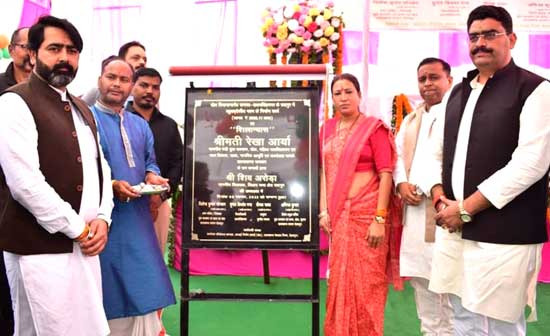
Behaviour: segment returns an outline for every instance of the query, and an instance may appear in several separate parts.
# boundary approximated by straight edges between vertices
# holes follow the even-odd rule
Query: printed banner
[[[550,32],[550,0],[527,1],[523,0],[493,1],[465,0],[432,0],[428,1],[410,0],[370,0],[370,29],[373,31],[389,29],[418,30],[456,30],[465,31],[467,19],[469,12],[480,5],[495,5],[504,7],[509,11],[514,21],[514,31]]]

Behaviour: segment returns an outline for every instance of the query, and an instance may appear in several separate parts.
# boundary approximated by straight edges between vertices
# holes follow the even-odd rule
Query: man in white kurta
[[[23,255],[4,251],[7,272],[13,302],[15,322],[15,335],[57,336],[62,335],[87,335],[91,336],[108,335],[109,331],[102,302],[101,274],[98,254],[103,250],[107,241],[107,232],[113,205],[109,166],[103,158],[89,123],[93,119],[86,119],[73,102],[77,98],[69,96],[65,86],[74,78],[78,64],[78,56],[82,47],[82,42],[75,28],[68,21],[50,17],[42,17],[30,31],[31,57],[36,67],[30,81],[34,83],[36,99],[40,100],[41,90],[49,91],[50,96],[59,95],[60,101],[71,106],[61,113],[70,112],[74,123],[73,137],[77,138],[80,154],[77,160],[82,167],[82,185],[77,186],[81,195],[80,208],[76,210],[56,192],[46,180],[40,164],[41,158],[37,149],[40,137],[37,124],[28,104],[18,93],[8,92],[0,97],[0,109],[3,113],[0,125],[0,163],[11,196],[33,216],[38,224],[50,234],[62,233],[70,239],[74,239],[72,253],[33,254]],[[62,158],[53,156],[47,160],[63,162]],[[70,174],[61,168],[61,174]],[[100,185],[100,173],[104,179]],[[84,101],[78,106],[85,107]]]
[[[492,6],[480,6],[471,13],[468,22],[471,57],[476,67],[461,84],[460,91],[453,91],[447,101],[445,122],[436,122],[433,140],[436,171],[427,174],[432,179],[424,188],[430,188],[438,214],[435,218],[444,229],[437,232],[430,285],[430,289],[439,293],[450,293],[455,315],[455,335],[526,335],[524,309],[526,304],[530,304],[536,317],[534,302],[536,278],[540,265],[541,242],[545,241],[544,206],[545,177],[550,166],[550,109],[550,84],[543,79],[516,66],[510,55],[517,38],[512,29],[512,20],[505,8]],[[472,176],[473,158],[476,148],[486,146],[477,138],[485,136],[485,142],[494,143],[485,134],[501,139],[514,138],[514,132],[500,132],[499,129],[513,129],[518,128],[517,141],[508,162],[478,184],[473,192],[466,194],[464,189],[471,184],[465,176]],[[531,220],[517,221],[504,225],[506,218],[497,223],[482,220],[489,214],[496,216],[513,207],[516,202],[521,202],[540,186],[541,196],[522,206],[529,212],[536,203],[537,219],[536,226]],[[505,141],[492,147],[494,152],[484,151],[484,160],[475,162],[487,164],[501,151]],[[507,240],[515,240],[506,235],[510,227],[515,224],[514,230],[525,237],[509,243],[495,242],[504,235]],[[495,113],[497,117],[493,124],[478,124]],[[508,105],[509,100],[519,99],[520,95],[526,96],[522,104]],[[462,98],[462,116],[457,120],[455,112]],[[516,120],[509,118],[517,108],[521,109]],[[498,229],[484,230],[477,218],[486,226],[494,226]],[[456,145],[454,155],[450,155],[448,150],[450,145]],[[448,136],[448,130],[457,130],[456,136]],[[454,196],[454,201],[445,196],[450,191]],[[473,238],[476,234],[481,239],[463,238],[466,234]],[[502,106],[495,110],[492,106]]]
[[[433,112],[432,106],[439,104],[453,83],[450,74],[450,67],[445,61],[435,58],[427,58],[419,63],[417,70],[417,77],[419,92],[424,101],[415,110],[406,116],[396,137],[396,145],[398,157],[396,167],[393,174],[395,183],[399,194],[404,203],[404,211],[403,232],[400,253],[400,276],[405,277],[410,277],[410,284],[414,288],[417,313],[421,323],[421,332],[425,335],[435,336],[442,335],[453,335],[452,318],[452,308],[449,301],[448,295],[435,293],[428,289],[431,268],[435,230],[434,213],[431,200],[418,186],[426,174],[426,156],[430,154],[429,137],[436,119],[444,113]]]

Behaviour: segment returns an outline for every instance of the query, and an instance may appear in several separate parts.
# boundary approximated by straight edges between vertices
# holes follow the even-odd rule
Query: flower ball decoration
[[[268,8],[263,12],[261,30],[264,37],[264,45],[267,49],[271,64],[277,64],[277,54],[281,54],[281,63],[286,64],[289,56],[289,63],[296,64],[316,64],[332,62],[334,73],[341,73],[342,65],[342,39],[343,23],[341,14],[335,14],[333,2],[328,2],[322,6],[316,1],[301,1],[294,4],[276,9]]]

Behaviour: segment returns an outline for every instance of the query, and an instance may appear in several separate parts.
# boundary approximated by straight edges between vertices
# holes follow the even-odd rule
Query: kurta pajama
[[[149,208],[149,196],[143,196],[124,203],[116,199],[112,215],[112,223],[109,235],[109,243],[101,256],[105,311],[109,320],[119,318],[145,315],[159,309],[175,303],[175,297],[168,273],[158,245]],[[97,120],[103,152],[112,169],[112,179],[126,181],[133,186],[143,182],[147,172],[160,173],[155,161],[152,133],[146,121],[126,111],[121,116],[96,103],[92,108]],[[123,139],[127,139],[126,145]]]

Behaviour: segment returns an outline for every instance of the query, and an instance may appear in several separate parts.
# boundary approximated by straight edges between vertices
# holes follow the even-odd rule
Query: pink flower
[[[303,44],[303,45],[307,47],[311,47],[313,45],[314,41],[310,39],[308,39],[304,41]]]
[[[309,46],[302,45],[300,48],[301,51],[308,53],[311,49],[311,47]]]
[[[312,33],[316,31],[318,26],[315,22],[310,23],[307,27],[307,30]]]
[[[318,51],[322,50],[322,47],[320,42],[319,41],[315,41],[312,46],[315,51],[320,52]]]
[[[276,37],[272,37],[269,39],[269,43],[274,46],[277,46],[275,45],[279,44],[279,40]]]
[[[323,21],[320,25],[321,29],[326,30],[328,26],[329,27],[330,27],[330,23],[327,21]]]
[[[312,37],[312,33],[308,31],[305,31],[303,35],[301,36],[305,39],[303,40],[310,40]]]
[[[297,36],[301,36],[304,35],[305,31],[305,28],[302,26],[300,26],[294,30],[294,32]]]

